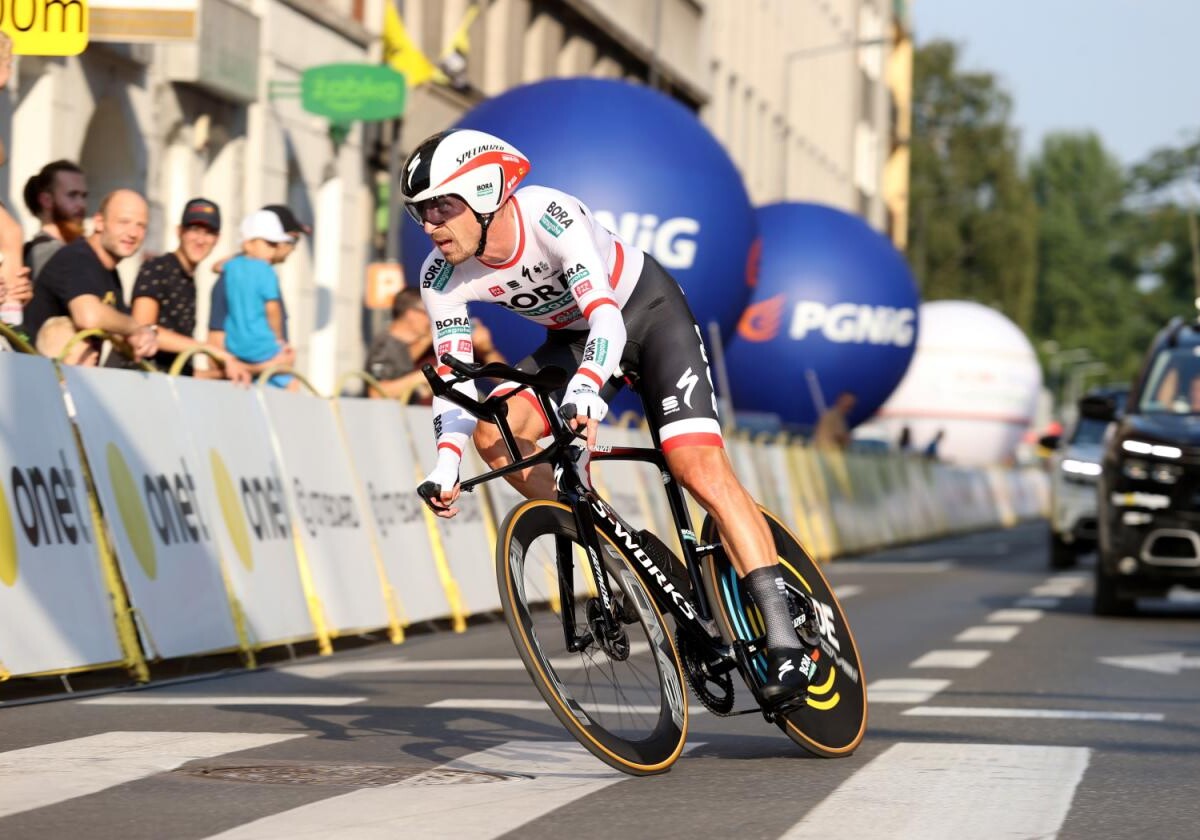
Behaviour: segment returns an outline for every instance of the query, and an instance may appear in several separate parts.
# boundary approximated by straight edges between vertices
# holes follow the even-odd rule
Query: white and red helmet
[[[451,129],[428,138],[410,155],[401,174],[402,193],[405,204],[417,204],[427,199],[447,195],[458,195],[476,214],[487,215],[496,212],[529,172],[531,163],[513,146],[488,133],[469,129]]]

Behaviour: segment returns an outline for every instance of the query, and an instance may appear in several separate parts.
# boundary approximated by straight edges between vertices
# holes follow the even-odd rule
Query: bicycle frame
[[[599,530],[637,561],[632,567],[657,603],[674,617],[679,628],[702,642],[731,669],[736,661],[732,648],[723,643],[715,624],[699,570],[702,556],[719,548],[719,544],[698,545],[680,484],[670,475],[656,430],[650,430],[654,448],[599,446],[590,455],[595,461],[638,461],[653,464],[661,474],[693,596],[679,591],[647,551],[635,528],[630,527],[602,497],[582,482],[573,462],[580,450],[571,446],[577,436],[560,417],[547,392],[535,386],[529,374],[514,379],[519,387],[501,396],[479,402],[454,389],[428,366],[423,369],[435,392],[458,405],[479,420],[496,425],[511,460],[509,464],[460,482],[460,492],[469,492],[488,481],[541,464],[549,464],[554,471],[560,501],[570,508],[603,606],[606,628],[615,628],[617,621],[599,553],[602,549],[595,532]],[[553,441],[541,451],[522,459],[507,420],[507,401],[527,388],[535,395],[550,425]],[[573,560],[569,544],[556,546],[562,604],[574,604]],[[471,367],[448,355],[441,360],[463,381],[490,376],[504,376],[517,370],[498,365]],[[569,650],[582,650],[591,640],[576,635],[573,610],[563,610],[563,622]]]

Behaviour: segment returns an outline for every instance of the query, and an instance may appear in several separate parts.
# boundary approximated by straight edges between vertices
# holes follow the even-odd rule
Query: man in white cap
[[[227,315],[225,321],[225,350],[249,365],[256,365],[273,360],[286,350],[286,320],[278,278],[271,266],[277,247],[292,240],[276,214],[260,209],[246,217],[241,224],[242,253],[227,262],[223,269]],[[279,387],[292,387],[293,379],[289,376],[273,376],[270,383]]]

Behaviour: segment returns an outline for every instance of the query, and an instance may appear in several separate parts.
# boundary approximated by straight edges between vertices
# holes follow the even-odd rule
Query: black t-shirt
[[[197,298],[194,277],[185,270],[175,253],[170,253],[145,262],[138,273],[131,298],[147,297],[155,299],[159,304],[157,323],[161,327],[189,337],[193,335],[196,324]],[[178,354],[161,351],[152,360],[162,371],[167,371],[174,362]],[[184,371],[190,373],[190,366]]]
[[[44,321],[60,315],[70,317],[69,302],[80,295],[91,294],[125,314],[129,314],[117,270],[105,268],[86,237],[82,237],[58,250],[45,265],[34,284],[34,296],[24,309],[23,328],[34,341]]]

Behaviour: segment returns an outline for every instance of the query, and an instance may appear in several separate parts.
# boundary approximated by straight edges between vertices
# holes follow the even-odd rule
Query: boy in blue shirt
[[[228,310],[225,322],[225,349],[245,363],[256,364],[272,360],[286,345],[286,321],[278,278],[270,264],[278,246],[293,241],[285,231],[277,215],[269,211],[259,210],[246,217],[241,226],[243,242],[242,253],[227,262],[223,269]],[[269,380],[274,386],[295,389],[297,384],[291,375],[276,375]]]

